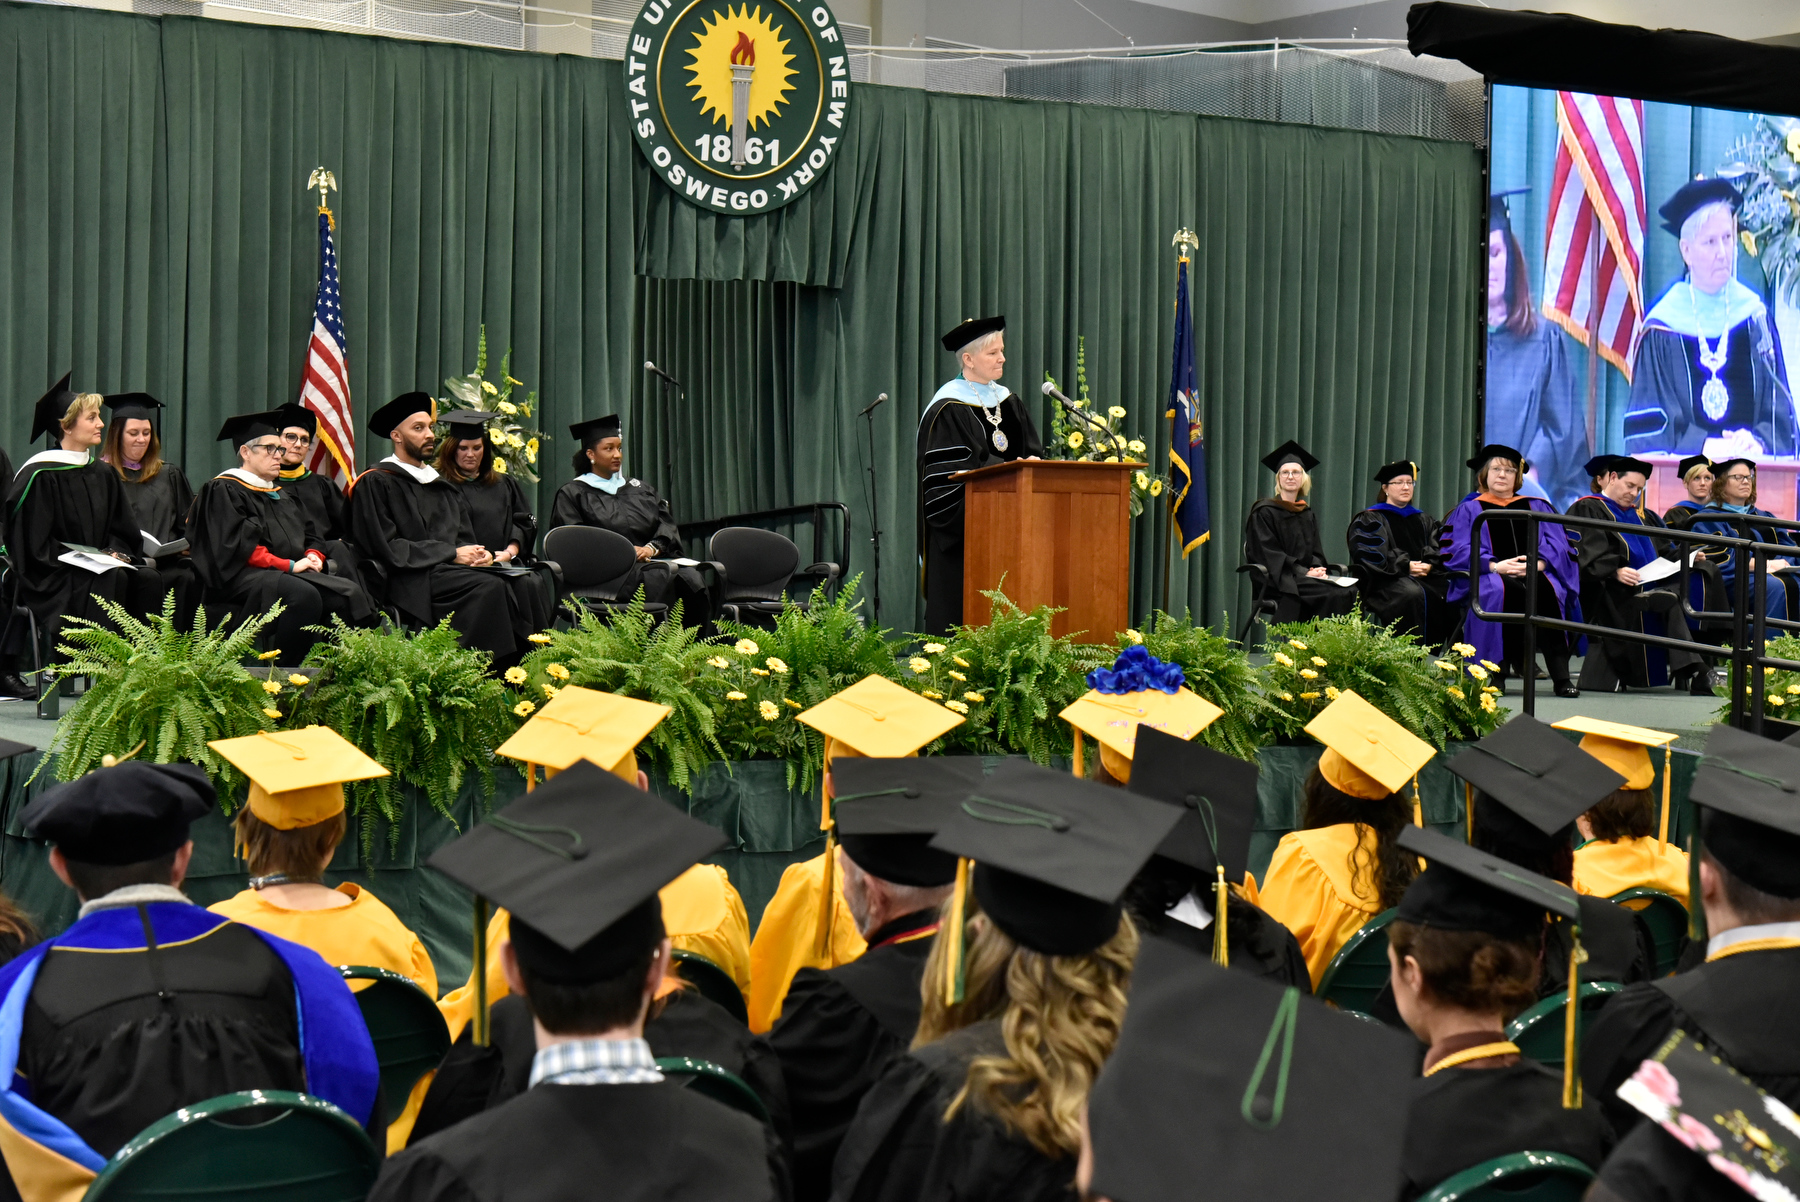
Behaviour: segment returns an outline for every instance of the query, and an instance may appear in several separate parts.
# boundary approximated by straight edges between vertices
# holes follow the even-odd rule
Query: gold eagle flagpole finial
[[[1177,230],[1172,240],[1172,246],[1177,250],[1179,257],[1182,261],[1188,261],[1191,252],[1197,251],[1200,243],[1196,233],[1185,226]]]
[[[335,230],[335,219],[328,206],[327,192],[339,190],[334,174],[323,166],[319,166],[312,171],[306,186],[308,190],[317,189],[319,193],[319,214],[326,216],[331,228]]]

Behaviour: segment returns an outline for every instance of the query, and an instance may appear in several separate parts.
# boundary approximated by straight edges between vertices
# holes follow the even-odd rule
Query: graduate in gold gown
[[[435,1001],[438,990],[436,970],[421,940],[373,893],[351,882],[328,888],[321,879],[347,829],[343,783],[389,775],[386,770],[330,728],[314,726],[300,730],[271,732],[214,742],[208,745],[250,777],[249,799],[234,820],[235,843],[251,874],[250,887],[208,908],[215,913],[315,950],[329,965],[385,968],[408,978]],[[425,1090],[422,1082],[387,1128],[389,1152],[403,1148]]]
[[[1648,748],[1672,743],[1674,735],[1649,729],[1577,717],[1553,724],[1559,729],[1585,731],[1580,748],[1626,778],[1626,783],[1576,820],[1576,826],[1584,842],[1574,850],[1572,885],[1577,892],[1609,899],[1631,888],[1648,887],[1675,897],[1687,906],[1689,898],[1689,865],[1687,853],[1667,840],[1666,815],[1668,785],[1665,779],[1661,811],[1651,787],[1656,783],[1656,773]]]
[[[1282,836],[1265,874],[1257,902],[1290,930],[1300,943],[1315,990],[1338,951],[1370,918],[1396,905],[1418,870],[1416,858],[1400,851],[1393,840],[1415,817],[1413,801],[1400,792],[1434,754],[1432,748],[1351,691],[1344,692],[1305,728],[1327,748],[1305,782],[1301,829]]]
[[[957,714],[886,679],[872,675],[796,716],[825,736],[821,829],[827,832],[827,848],[819,857],[788,866],[763,914],[751,946],[750,1028],[759,1034],[768,1031],[779,1017],[790,982],[801,968],[833,969],[858,959],[868,947],[843,896],[841,874],[836,869],[830,767],[837,757],[901,758],[916,755],[918,750],[963,721]]]

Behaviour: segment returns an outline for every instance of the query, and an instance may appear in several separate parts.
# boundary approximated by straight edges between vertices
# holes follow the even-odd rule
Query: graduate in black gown
[[[1605,1202],[1744,1197],[1701,1159],[1616,1097],[1617,1088],[1679,1028],[1760,1087],[1792,1107],[1800,1107],[1800,895],[1800,814],[1789,791],[1800,787],[1800,748],[1722,726],[1714,726],[1689,795],[1700,807],[1698,904],[1705,908],[1707,940],[1705,963],[1674,976],[1632,987],[1613,998],[1589,1028],[1581,1063],[1586,1088],[1602,1102],[1624,1141],[1603,1169],[1591,1196]]]
[[[787,1196],[787,1178],[779,1143],[761,1123],[663,1075],[645,1036],[646,1015],[671,960],[657,890],[725,843],[719,832],[582,760],[507,809],[505,820],[485,823],[431,857],[431,867],[510,911],[510,940],[501,950],[505,979],[532,1012],[536,1049],[525,1092],[408,1148],[386,1162],[369,1202],[573,1202],[590,1198],[767,1202]]]
[[[283,446],[279,432],[281,413],[241,415],[227,420],[218,437],[232,442],[241,463],[202,485],[189,525],[193,561],[215,610],[232,612],[239,620],[265,612],[278,600],[284,609],[269,629],[282,666],[298,666],[317,639],[307,628],[327,624],[334,615],[358,626],[373,618],[374,605],[359,583],[331,556],[306,510],[277,484]]]
[[[956,1004],[922,1014],[918,1047],[892,1064],[865,1096],[838,1153],[833,1175],[833,1202],[949,1202],[953,1199],[1005,1198],[1012,1202],[1069,1202],[1080,1145],[1079,1104],[1116,1041],[1139,937],[1118,899],[1180,817],[1174,807],[1029,764],[1006,764],[985,780],[979,793],[952,810],[932,846],[973,860],[972,892],[982,911],[962,976],[965,1002],[998,999],[998,1014],[985,1005],[963,1015]],[[944,970],[924,977],[934,994],[959,974]],[[950,921],[960,922],[962,909],[953,898]]]
[[[572,463],[576,478],[559,488],[552,503],[551,527],[578,525],[610,530],[628,539],[636,549],[637,563],[619,595],[630,596],[642,586],[648,603],[682,604],[684,625],[697,626],[711,619],[704,580],[694,568],[676,565],[668,561],[683,554],[679,530],[667,501],[641,479],[625,477],[622,472],[623,452],[622,423],[616,414],[572,424],[569,431],[579,444]]]
[[[1594,1098],[1565,1107],[1565,1075],[1525,1056],[1505,1035],[1506,1023],[1536,1002],[1539,947],[1548,908],[1572,919],[1577,911],[1574,891],[1435,833],[1408,827],[1401,843],[1427,857],[1429,865],[1409,886],[1388,929],[1390,983],[1402,1020],[1426,1048],[1421,1079],[1414,1084],[1402,1162],[1401,1202],[1410,1202],[1455,1174],[1500,1156],[1529,1151],[1561,1153],[1597,1170],[1610,1148],[1613,1135]]]
[[[50,436],[58,439],[58,449],[39,452],[26,460],[13,478],[7,501],[6,546],[18,580],[20,602],[33,611],[46,648],[55,646],[65,616],[107,620],[93,597],[119,602],[134,618],[159,611],[170,584],[142,558],[143,542],[118,472],[93,456],[105,430],[101,396],[68,392],[67,377],[36,404],[32,437]],[[75,544],[94,547],[129,566],[96,573],[58,561]]]
[[[50,866],[83,902],[79,921],[0,969],[0,989],[9,1019],[0,1025],[0,1050],[19,1070],[0,1095],[0,1118],[16,1133],[5,1145],[6,1165],[26,1202],[80,1196],[81,1186],[117,1150],[147,1126],[182,1107],[227,1093],[257,1089],[302,1090],[332,1103],[385,1139],[375,1050],[352,994],[338,972],[309,949],[225,919],[192,903],[179,890],[193,851],[189,825],[217,808],[214,786],[199,766],[127,761],[42,793],[20,815],[25,831],[52,844]]]
[[[1179,807],[1181,819],[1130,884],[1124,904],[1143,935],[1178,942],[1227,966],[1287,986],[1312,988],[1306,959],[1291,930],[1243,896],[1239,882],[1246,878],[1249,845],[1257,811],[1257,766],[1146,725],[1139,725],[1133,756],[1122,766],[1127,772],[1126,786],[1131,792]],[[1221,940],[1217,914],[1221,888],[1226,900],[1226,920]]]
[[[942,347],[956,357],[959,374],[941,387],[921,414],[917,440],[919,484],[918,532],[921,544],[926,633],[942,634],[962,622],[963,591],[964,485],[949,479],[954,474],[1020,458],[1038,458],[1044,447],[1025,405],[998,381],[1004,366],[1003,315],[965,321],[941,337]]]
[[[917,1031],[921,1005],[921,981],[939,924],[939,909],[956,877],[956,858],[927,845],[944,819],[983,780],[981,761],[975,757],[884,759],[838,757],[830,770],[843,893],[868,949],[854,961],[828,970],[802,968],[795,974],[769,1039],[781,1062],[793,1115],[795,1202],[823,1202],[830,1196],[832,1164],[859,1102],[892,1061],[906,1053]]]
[[[1576,819],[1624,784],[1626,778],[1533,717],[1519,715],[1448,763],[1451,771],[1474,786],[1474,847],[1564,885],[1572,883]],[[1629,984],[1650,979],[1655,965],[1654,941],[1637,913],[1605,899],[1579,894],[1579,937],[1588,957],[1581,968],[1581,979]],[[1543,966],[1538,985],[1540,999],[1566,988],[1573,924],[1554,915],[1544,937]]]
[[[144,392],[109,395],[102,402],[111,415],[100,458],[114,467],[120,477],[129,506],[140,530],[163,545],[186,539],[186,520],[194,494],[180,466],[164,460],[157,422],[164,405]],[[200,588],[185,550],[157,558],[156,571],[177,594],[177,625],[189,627]]]
[[[393,452],[359,476],[351,493],[349,517],[357,548],[384,576],[387,600],[413,622],[432,626],[448,616],[466,646],[491,653],[497,668],[509,667],[520,658],[534,627],[520,610],[506,577],[482,570],[492,565],[494,555],[475,540],[469,508],[463,493],[428,465],[436,450],[433,401],[426,393],[414,391],[394,399],[371,416],[367,429],[378,438],[391,441]]]
[[[1403,460],[1384,465],[1374,476],[1382,494],[1376,504],[1354,516],[1346,535],[1352,570],[1357,575],[1360,603],[1374,621],[1419,638],[1427,645],[1440,645],[1453,633],[1455,612],[1446,601],[1450,581],[1439,542],[1441,523],[1412,505],[1418,473],[1414,462]]]
[[[1292,439],[1262,459],[1263,465],[1276,474],[1277,496],[1257,500],[1250,509],[1245,526],[1245,561],[1263,567],[1267,580],[1258,586],[1272,592],[1278,605],[1272,621],[1283,623],[1347,614],[1356,603],[1356,590],[1339,585],[1327,578],[1327,566],[1315,516],[1307,500],[1311,485],[1310,470],[1320,462]]]
[[[493,554],[495,564],[530,570],[532,575],[508,577],[516,599],[534,630],[547,629],[553,621],[558,582],[553,568],[535,559],[537,521],[517,480],[497,467],[492,443],[487,436],[486,424],[494,415],[466,409],[441,416],[447,427],[433,464],[442,477],[460,489],[469,506],[475,540]]]
[[[1670,577],[1659,587],[1639,584],[1638,571],[1659,558],[1676,559],[1686,553],[1686,546],[1656,535],[1664,526],[1658,515],[1640,508],[1642,493],[1654,469],[1652,464],[1625,456],[1603,455],[1590,460],[1584,467],[1599,487],[1597,495],[1584,496],[1570,506],[1568,514],[1645,527],[1642,535],[1587,528],[1570,530],[1576,540],[1583,614],[1588,622],[1638,633],[1658,634],[1693,641],[1675,588],[1678,577]],[[1617,640],[1591,639],[1579,683],[1580,688],[1610,692],[1673,683],[1696,696],[1712,696],[1715,675],[1695,653]]]

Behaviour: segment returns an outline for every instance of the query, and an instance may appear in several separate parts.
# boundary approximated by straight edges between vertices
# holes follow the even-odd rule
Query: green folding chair
[[[1593,1170],[1578,1160],[1561,1153],[1527,1151],[1498,1157],[1456,1174],[1421,1197],[1420,1202],[1579,1202],[1595,1176]]]
[[[1506,1027],[1506,1038],[1520,1047],[1522,1054],[1547,1066],[1561,1070],[1564,1062],[1565,1021],[1564,1009],[1567,993],[1566,989],[1542,1000],[1518,1016]],[[1578,1029],[1582,1037],[1595,1016],[1623,986],[1615,982],[1585,982],[1580,985],[1577,1021]]]
[[[735,982],[723,968],[703,955],[675,948],[673,956],[678,975],[702,996],[724,1008],[738,1020],[747,1024],[748,1018],[746,1000]]]
[[[1343,1010],[1366,1014],[1389,981],[1386,926],[1394,919],[1397,910],[1389,909],[1373,917],[1342,946],[1327,968],[1316,993],[1321,999]]]
[[[1671,975],[1688,940],[1689,912],[1679,899],[1669,894],[1647,887],[1634,887],[1615,895],[1608,900],[1632,910],[1645,921],[1652,935],[1655,949],[1654,975],[1658,977]]]
[[[371,982],[354,994],[373,1041],[379,1069],[384,1113],[390,1121],[401,1115],[416,1081],[437,1067],[452,1044],[447,1025],[434,1000],[408,978],[385,968],[362,966],[340,966],[339,971],[345,980]]]
[[[690,1057],[658,1057],[654,1063],[664,1076],[678,1081],[688,1088],[765,1123],[769,1123],[769,1115],[761,1099],[750,1086],[739,1077],[715,1063]]]
[[[83,1198],[85,1202],[166,1202],[204,1198],[208,1202],[361,1202],[372,1187],[383,1159],[355,1119],[323,1099],[290,1091],[259,1090],[229,1094],[183,1108],[151,1125],[121,1148],[104,1167]]]

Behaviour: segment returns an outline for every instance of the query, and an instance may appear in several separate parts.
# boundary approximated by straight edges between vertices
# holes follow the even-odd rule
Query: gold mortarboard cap
[[[1140,725],[1149,726],[1184,740],[1191,740],[1223,714],[1224,710],[1182,686],[1173,695],[1153,689],[1113,695],[1092,689],[1062,710],[1059,716],[1100,743],[1104,753],[1109,751],[1129,762],[1133,755]]]
[[[283,831],[320,823],[345,810],[343,783],[386,776],[390,772],[332,729],[316,725],[297,730],[262,732],[248,736],[212,741],[207,745],[251,778],[247,805],[255,816],[267,824]]]
[[[1306,731],[1329,749],[1320,762],[1320,771],[1333,786],[1352,796],[1375,800],[1396,792],[1435,755],[1435,749],[1353,692],[1346,689],[1305,727]]]
[[[871,675],[797,715],[796,719],[868,758],[896,758],[907,757],[965,720],[954,712],[878,675]]]
[[[1629,790],[1646,790],[1654,782],[1655,773],[1647,748],[1668,745],[1677,738],[1676,734],[1581,716],[1575,716],[1552,724],[1556,729],[1581,732],[1580,748],[1626,778],[1623,788]]]
[[[631,783],[636,779],[634,749],[671,711],[668,706],[573,685],[564,687],[497,749],[497,754],[560,772],[583,758],[616,775],[621,763],[632,757]]]

